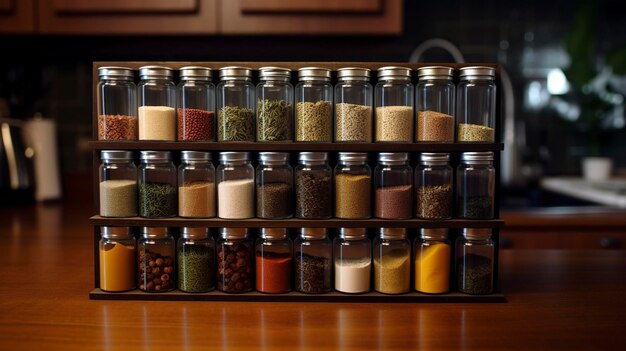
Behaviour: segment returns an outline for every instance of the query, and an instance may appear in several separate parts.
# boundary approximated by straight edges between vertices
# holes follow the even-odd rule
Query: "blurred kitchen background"
[[[608,205],[626,207],[626,186],[618,178],[626,173],[626,136],[624,109],[626,89],[626,28],[622,0],[483,1],[321,0],[188,0],[182,1],[0,0],[0,41],[2,56],[0,67],[0,119],[26,122],[37,116],[50,121],[56,130],[62,189],[66,196],[89,196],[83,192],[72,192],[72,184],[91,184],[91,153],[87,143],[92,137],[92,61],[131,61],[154,60],[194,61],[393,61],[499,63],[503,69],[500,94],[502,105],[502,129],[506,142],[502,163],[503,209]],[[593,182],[596,190],[604,190],[605,197],[590,201],[589,196],[571,196],[558,189],[563,176],[581,177],[581,159],[587,156],[606,156],[613,162],[611,181]],[[7,169],[3,162],[3,203],[12,193],[7,193]],[[541,183],[546,180],[558,180],[553,188]]]

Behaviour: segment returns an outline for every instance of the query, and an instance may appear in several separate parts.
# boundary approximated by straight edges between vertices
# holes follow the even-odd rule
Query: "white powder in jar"
[[[335,289],[338,291],[348,293],[362,293],[370,291],[370,282],[371,260],[368,256],[367,258],[351,259],[335,259]]]
[[[240,180],[231,180],[223,181],[218,184],[218,215],[220,218],[231,219],[242,219],[251,218],[255,216],[254,189],[254,180],[250,179],[242,179]]]
[[[141,106],[138,110],[139,140],[149,140],[172,141],[176,140],[176,116],[174,108],[166,106]]]

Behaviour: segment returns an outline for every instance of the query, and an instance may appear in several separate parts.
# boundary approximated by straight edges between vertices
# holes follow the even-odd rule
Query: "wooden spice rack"
[[[94,245],[94,288],[89,295],[91,299],[107,300],[228,301],[323,302],[506,302],[505,297],[498,290],[499,230],[505,224],[499,217],[499,171],[496,175],[495,210],[495,220],[466,220],[462,219],[438,220],[411,219],[405,220],[387,220],[383,219],[349,220],[338,219],[318,220],[295,219],[277,220],[256,219],[230,220],[216,218],[204,219],[190,219],[177,217],[162,219],[149,219],[137,217],[121,218],[108,218],[95,215],[89,219],[93,227]],[[298,228],[305,227],[363,227],[370,228],[393,227],[418,228],[451,228],[451,243],[458,235],[458,229],[467,227],[480,228],[493,228],[493,240],[495,245],[494,266],[494,295],[470,295],[454,292],[438,295],[431,295],[414,292],[398,295],[388,295],[376,292],[361,294],[346,294],[334,291],[326,294],[308,294],[293,292],[282,294],[267,294],[255,292],[232,294],[215,291],[204,293],[187,293],[176,291],[161,293],[148,293],[138,290],[120,293],[108,293],[99,289],[99,268],[98,247],[101,226],[114,226],[221,227],[247,227],[251,228],[274,227]],[[224,151],[277,151],[292,152],[313,151],[340,152],[344,151],[367,152],[451,152],[453,161],[460,152],[481,151],[494,151],[494,166],[499,169],[500,152],[504,149],[503,143],[470,143],[466,144],[450,143],[341,143],[230,142],[226,143],[210,142],[107,141],[90,141],[89,145],[93,155],[93,174],[94,212],[99,214],[99,193],[98,182],[101,150],[168,150],[172,151],[191,150],[219,152]],[[93,122],[92,131],[93,139],[97,140],[97,98],[98,68],[105,66],[122,66],[136,69],[145,65],[162,65],[176,69],[190,65],[204,66],[216,70],[223,66],[237,65],[257,69],[264,66],[279,66],[296,70],[302,67],[319,66],[336,70],[342,67],[365,67],[373,71],[384,66],[395,65],[409,67],[414,70],[422,66],[441,65],[458,68],[478,65],[496,68],[496,85],[500,87],[500,70],[497,64],[481,64],[368,62],[93,62]],[[496,140],[500,140],[500,119],[496,119]],[[500,93],[498,89],[497,111],[500,112]],[[294,74],[292,83],[296,83],[297,78]],[[373,73],[372,84],[377,79]]]

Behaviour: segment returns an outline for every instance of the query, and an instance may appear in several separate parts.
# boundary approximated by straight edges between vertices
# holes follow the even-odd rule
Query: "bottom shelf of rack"
[[[334,291],[326,294],[305,294],[297,292],[293,292],[282,294],[266,294],[258,292],[251,292],[236,294],[232,294],[215,291],[204,293],[188,293],[177,291],[158,293],[147,293],[138,290],[118,293],[109,293],[96,288],[90,292],[89,297],[93,300],[129,300],[194,301],[257,302],[382,302],[411,303],[501,303],[506,302],[505,296],[500,293],[485,295],[470,295],[454,292],[438,295],[431,295],[414,292],[397,295],[389,295],[376,292],[372,292],[361,294],[346,294]]]

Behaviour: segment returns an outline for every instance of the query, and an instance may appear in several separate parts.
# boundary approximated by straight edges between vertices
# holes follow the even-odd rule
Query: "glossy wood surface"
[[[502,291],[509,302],[496,304],[464,303],[415,304],[399,303],[276,303],[148,301],[94,301],[87,298],[93,286],[93,238],[89,218],[91,209],[88,201],[74,201],[71,207],[57,204],[20,208],[0,207],[0,350],[202,350],[216,348],[239,350],[263,349],[270,350],[308,350],[341,349],[347,350],[468,349],[486,350],[497,349],[543,350],[550,349],[584,350],[595,349],[621,349],[623,331],[626,326],[626,255],[619,251],[502,251],[500,265]]]

